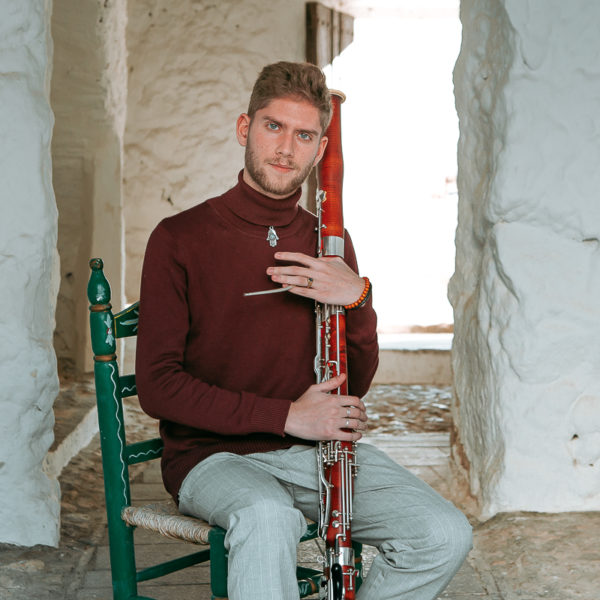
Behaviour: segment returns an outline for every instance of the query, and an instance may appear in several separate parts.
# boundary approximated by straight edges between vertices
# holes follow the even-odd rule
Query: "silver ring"
[[[351,407],[348,406],[346,412],[346,416],[349,417],[350,417]]]
[[[346,428],[349,428],[349,419],[346,419]]]
[[[307,286],[305,286],[309,289],[312,288],[313,282],[314,281],[313,278],[309,277],[307,277]]]

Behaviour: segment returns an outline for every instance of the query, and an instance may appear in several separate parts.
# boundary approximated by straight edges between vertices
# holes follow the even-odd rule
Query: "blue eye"
[[[300,138],[305,141],[309,141],[311,140],[311,136],[307,133],[303,132],[300,132],[299,135]]]
[[[279,126],[276,123],[270,122],[267,126],[269,129],[274,131],[278,130]]]

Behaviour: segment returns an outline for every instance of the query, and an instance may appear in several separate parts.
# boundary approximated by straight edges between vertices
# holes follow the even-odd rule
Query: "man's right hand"
[[[353,396],[332,394],[328,393],[338,388],[344,381],[346,376],[342,374],[322,383],[311,385],[300,398],[291,404],[285,426],[285,433],[302,439],[313,440],[329,440],[358,441],[362,436],[362,431],[367,430],[367,417],[365,405],[358,397]]]

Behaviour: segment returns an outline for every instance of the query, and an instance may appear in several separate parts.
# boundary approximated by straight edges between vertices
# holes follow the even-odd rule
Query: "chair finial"
[[[94,258],[90,260],[89,265],[92,271],[90,277],[87,289],[87,293],[88,299],[91,305],[104,305],[109,304],[111,296],[110,286],[103,272],[103,261],[99,258]]]
[[[103,262],[101,258],[93,258],[89,261],[89,265],[90,267],[93,271],[102,270],[103,268]]]

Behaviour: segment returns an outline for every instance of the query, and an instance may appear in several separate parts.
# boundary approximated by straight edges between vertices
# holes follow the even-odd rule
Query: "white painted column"
[[[463,45],[455,70],[456,102],[460,120],[459,165],[459,216],[456,269],[448,291],[456,313],[453,359],[456,398],[453,455],[457,469],[466,482],[483,518],[508,510],[560,511],[600,509],[600,169],[600,39],[597,34],[600,4],[584,0],[462,0]]]
[[[52,337],[58,281],[57,230],[57,211],[52,187],[50,149],[53,119],[49,104],[49,86],[52,51],[50,36],[51,0],[9,0],[0,7],[0,177],[1,216],[0,221],[0,280],[2,287],[0,307],[0,487],[2,498],[0,505],[0,542],[29,546],[37,544],[57,545],[59,532],[59,488],[56,480],[49,480],[42,468],[44,458],[53,439],[53,403],[58,391],[58,383]]]

